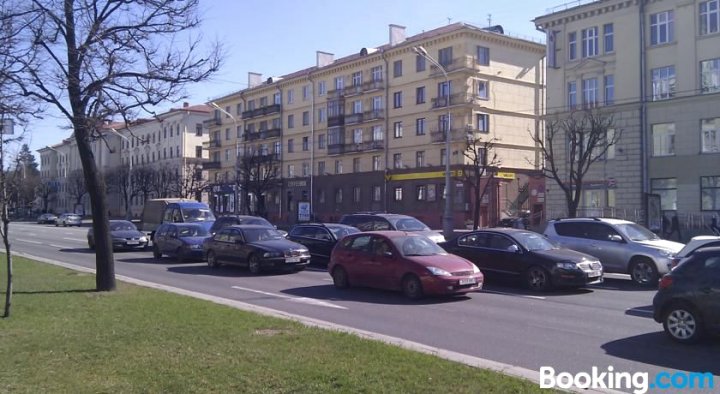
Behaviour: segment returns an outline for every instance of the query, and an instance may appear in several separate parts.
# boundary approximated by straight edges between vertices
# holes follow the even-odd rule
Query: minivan
[[[207,204],[193,200],[170,198],[152,199],[146,201],[144,207],[142,217],[142,231],[151,233],[151,239],[157,228],[163,223],[199,223],[207,230],[209,230],[216,218]]]

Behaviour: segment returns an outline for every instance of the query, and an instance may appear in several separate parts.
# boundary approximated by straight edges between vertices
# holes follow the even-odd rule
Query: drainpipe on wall
[[[313,81],[311,72],[308,72],[307,78],[310,83],[311,89],[311,136],[310,141],[311,145],[310,150],[310,162],[309,185],[310,220],[314,221],[314,177],[313,175],[315,170],[314,162],[315,138],[314,116],[315,106],[314,81]],[[319,176],[324,175],[319,173]]]
[[[644,213],[644,225],[648,224],[649,215],[647,203],[647,194],[649,190],[647,149],[647,109],[646,78],[646,58],[645,35],[645,2],[640,0],[639,5],[640,61],[640,98],[641,102],[640,109],[640,155],[641,163],[640,167],[641,187],[641,206]]]
[[[385,90],[385,102],[382,104],[386,107],[384,136],[385,152],[385,161],[383,181],[384,188],[383,211],[388,212],[389,201],[388,188],[388,181],[387,176],[389,172],[389,100],[389,63],[384,48],[381,52],[381,56],[383,60],[384,64],[385,81],[386,85]]]

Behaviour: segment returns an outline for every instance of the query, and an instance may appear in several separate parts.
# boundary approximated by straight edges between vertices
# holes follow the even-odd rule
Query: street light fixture
[[[129,152],[128,157],[129,168],[128,179],[128,188],[132,195],[132,173],[133,163],[132,156]],[[123,139],[128,142],[128,147],[130,147],[130,139],[126,136],[120,133],[115,129],[111,127],[109,130],[110,131]],[[131,208],[126,211],[126,219],[130,221],[132,217],[131,212]]]
[[[451,185],[450,159],[451,147],[450,141],[451,135],[450,126],[451,128],[450,111],[450,87],[448,75],[446,70],[440,63],[430,56],[425,48],[421,46],[414,46],[413,51],[430,62],[441,70],[445,78],[446,94],[446,105],[447,109],[445,135],[445,149],[446,153],[445,172],[445,184],[444,191],[445,203],[442,221],[443,227],[443,233],[446,239],[450,239],[453,234],[454,226],[453,222],[452,205],[450,189]]]
[[[239,138],[237,134],[238,121],[230,112],[222,108],[214,102],[210,102],[209,104],[216,109],[231,118],[233,122],[235,128],[236,136],[236,158],[235,169],[236,183],[233,188],[234,194],[234,213],[237,214],[239,213],[238,209],[239,205],[238,196],[239,198],[238,190],[237,190],[239,186],[237,180],[238,169],[239,151]]]

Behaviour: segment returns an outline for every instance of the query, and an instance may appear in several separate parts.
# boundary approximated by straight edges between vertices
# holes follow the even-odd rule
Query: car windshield
[[[209,209],[203,208],[182,208],[182,214],[185,222],[196,222],[211,221],[215,220],[213,213]]]
[[[265,219],[260,217],[256,217],[258,218],[242,218],[238,219],[239,224],[258,225],[262,225],[266,226],[273,227],[273,225]]]
[[[619,224],[615,226],[620,232],[628,238],[633,241],[640,241],[657,240],[661,239],[657,235],[646,228],[640,225],[633,223],[629,223],[627,224]]]
[[[134,224],[133,224],[129,222],[116,222],[114,223],[110,223],[110,230],[113,231],[128,231],[137,230]]]
[[[336,238],[337,239],[339,240],[348,235],[355,234],[360,232],[361,231],[353,227],[338,227],[330,226],[332,227],[328,227],[332,232]]]
[[[209,235],[208,231],[204,227],[198,226],[182,226],[178,228],[178,237],[188,237],[205,236]]]
[[[247,243],[252,242],[284,239],[284,237],[276,230],[272,228],[255,228],[251,229],[243,229],[243,234]]]
[[[403,256],[426,256],[447,254],[447,252],[430,239],[424,236],[409,236],[405,237],[396,237],[391,239]]]
[[[531,232],[518,232],[513,234],[513,237],[525,248],[531,251],[539,251],[555,249],[558,247],[549,240],[540,234],[535,233]]]
[[[396,230],[403,231],[430,231],[429,227],[420,221],[414,218],[403,218],[401,219],[397,219],[394,224]]]

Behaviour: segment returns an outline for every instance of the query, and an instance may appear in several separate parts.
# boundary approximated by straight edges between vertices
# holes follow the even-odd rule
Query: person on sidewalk
[[[670,230],[670,221],[667,216],[667,214],[663,214],[662,219],[662,230],[661,228],[662,235],[661,233],[662,238],[669,238]]]
[[[669,238],[671,238],[674,233],[677,232],[678,236],[678,242],[682,242],[682,236],[680,228],[679,219],[677,215],[677,213],[675,213],[671,220],[670,234],[669,232],[668,237]]]
[[[718,216],[715,212],[712,216],[711,221],[710,228],[714,235],[720,236],[720,228],[718,225]]]

